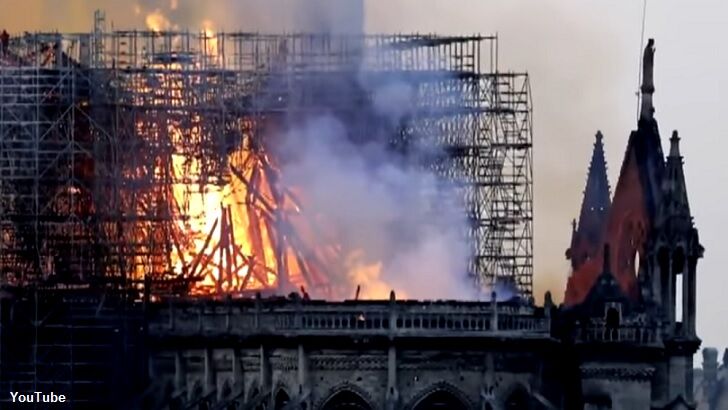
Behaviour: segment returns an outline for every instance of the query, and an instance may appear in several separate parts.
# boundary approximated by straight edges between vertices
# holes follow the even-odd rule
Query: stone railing
[[[652,344],[660,342],[659,335],[656,329],[644,326],[622,326],[614,328],[609,328],[604,325],[592,325],[587,327],[577,329],[576,341],[581,342],[626,343]]]
[[[240,300],[236,301],[178,301],[154,306],[149,317],[149,331],[151,336],[181,337],[192,336],[223,336],[246,337],[269,335],[292,336],[300,335],[339,336],[343,335],[443,337],[452,336],[465,337],[470,336],[485,337],[489,336],[548,337],[550,333],[550,319],[532,307],[484,302],[439,302],[389,301],[348,302]]]

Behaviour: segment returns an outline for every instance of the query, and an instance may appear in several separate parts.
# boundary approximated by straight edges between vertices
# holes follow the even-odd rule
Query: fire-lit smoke
[[[436,145],[415,134],[409,137],[416,142],[406,150],[393,153],[390,144],[410,118],[417,117],[425,104],[417,101],[416,81],[403,77],[380,82],[368,78],[365,66],[346,66],[346,73],[311,85],[306,81],[297,85],[316,95],[310,105],[319,107],[301,115],[300,110],[267,120],[277,125],[254,136],[243,133],[241,142],[229,158],[232,177],[225,186],[182,181],[174,186],[174,200],[190,217],[178,230],[185,233],[171,255],[175,273],[196,279],[192,293],[231,292],[260,289],[286,290],[304,287],[316,297],[347,298],[359,287],[363,298],[387,298],[392,289],[402,298],[470,298],[476,293],[466,274],[471,250],[463,235],[468,229],[463,204],[457,202],[454,187],[422,166],[421,156],[438,154]],[[362,10],[360,2],[349,2],[345,13],[323,0],[308,3],[294,26],[318,33],[361,32]],[[217,41],[212,20],[202,21],[206,56],[217,56]],[[173,163],[176,174],[199,176],[201,167],[197,160],[179,157]],[[156,9],[146,17],[149,28],[159,32],[176,24]],[[373,124],[367,134],[361,136],[361,129],[369,122]],[[173,126],[168,132],[184,134]],[[300,61],[303,67],[314,61]],[[183,2],[172,8],[183,9]],[[351,43],[355,49],[363,44]],[[275,79],[267,86],[275,87]]]
[[[364,19],[364,0],[241,0],[209,2],[189,0],[137,0],[133,6],[146,16],[153,14],[164,15],[168,20],[181,27],[196,27],[205,26],[205,21],[213,23],[220,29],[268,33],[278,33],[284,31],[342,33],[359,33],[363,31]]]
[[[355,145],[349,139],[351,125],[332,116],[312,117],[286,134],[286,149],[296,153],[296,159],[285,165],[282,173],[285,184],[300,186],[307,195],[308,201],[304,213],[312,219],[321,214],[332,223],[343,248],[348,250],[344,280],[352,286],[361,285],[363,297],[386,298],[392,288],[401,296],[412,298],[470,298],[474,293],[466,278],[468,254],[468,247],[461,234],[467,229],[463,209],[439,206],[437,202],[448,196],[454,196],[455,192],[434,175],[415,167],[408,167],[375,140],[364,146]]]
[[[352,43],[348,49],[363,53],[348,62],[343,77],[335,71],[312,85],[306,80],[294,86],[308,87],[311,110],[286,112],[265,118],[240,118],[237,143],[222,155],[224,177],[208,182],[208,159],[184,148],[197,141],[214,140],[214,130],[205,129],[205,119],[172,110],[163,126],[157,119],[139,120],[139,137],[159,138],[165,132],[176,148],[167,165],[174,173],[169,205],[180,220],[171,232],[174,246],[168,253],[170,272],[160,273],[191,279],[193,294],[234,293],[260,289],[288,292],[304,286],[315,297],[347,298],[360,286],[360,298],[387,298],[391,289],[404,298],[471,298],[476,294],[467,273],[472,248],[465,238],[469,228],[463,203],[458,203],[453,181],[444,181],[426,166],[425,158],[442,156],[430,135],[419,135],[408,123],[414,118],[427,116],[427,101],[421,101],[416,78],[371,78],[362,62],[377,57],[368,55],[363,44]],[[222,28],[211,13],[191,13],[190,2],[173,2],[139,2],[130,8],[153,31],[196,29],[203,35],[202,62],[163,62],[155,79],[140,86],[138,92],[166,96],[162,104],[185,100],[184,70],[214,67],[219,56],[217,31]],[[275,2],[243,2],[245,11],[234,7],[226,12],[247,17],[259,12],[273,17],[285,10],[291,11],[289,31],[362,34],[363,26],[362,1],[315,0],[289,8]],[[407,134],[406,147],[391,145],[402,134]],[[320,64],[302,57],[296,68]],[[326,49],[312,51],[310,59],[320,58]],[[283,31],[279,24],[271,24],[271,31]],[[234,27],[253,32],[255,26]],[[285,60],[284,43],[279,50]]]
[[[169,19],[158,9],[153,11],[146,15],[145,19],[145,23],[148,29],[152,30],[157,32],[171,29],[172,25]]]
[[[472,298],[476,292],[466,273],[471,251],[463,235],[468,229],[463,204],[454,200],[457,196],[453,186],[422,166],[422,156],[437,155],[438,147],[421,135],[410,135],[415,142],[404,152],[391,153],[391,141],[411,119],[425,113],[425,104],[417,99],[417,82],[405,76],[380,82],[367,77],[366,67],[356,67],[350,78],[331,79],[315,86],[315,94],[335,107],[324,105],[319,112],[288,119],[281,150],[285,159],[281,165],[282,185],[298,187],[306,195],[302,213],[306,220],[324,218],[331,226],[345,256],[343,269],[334,280],[353,291],[360,285],[362,298],[387,298],[390,290],[395,290],[401,298]],[[308,1],[295,24],[315,32],[335,32],[362,33],[363,1]],[[359,134],[363,125],[371,122],[366,135]],[[361,96],[370,96],[364,103]]]

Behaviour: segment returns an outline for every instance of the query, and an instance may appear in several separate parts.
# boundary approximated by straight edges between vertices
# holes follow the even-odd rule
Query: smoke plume
[[[399,297],[432,299],[441,298],[471,298],[476,293],[466,275],[471,249],[463,235],[468,228],[463,207],[444,206],[443,199],[456,197],[455,188],[422,166],[424,156],[437,156],[437,147],[415,135],[408,135],[408,141],[417,141],[401,149],[393,149],[392,141],[400,134],[405,124],[423,108],[417,100],[417,83],[405,76],[380,81],[369,76],[366,67],[358,66],[322,79],[307,79],[297,85],[314,97],[306,113],[289,113],[285,119],[285,131],[277,137],[275,151],[281,159],[281,185],[298,188],[302,194],[302,214],[309,221],[323,220],[332,229],[344,256],[343,272],[331,272],[336,285],[350,287],[352,296],[357,286],[361,286],[361,297],[386,298],[391,290],[395,290]],[[263,16],[279,16],[282,10],[294,11],[288,29],[307,32],[361,34],[363,30],[363,1],[318,0],[302,2],[280,0],[271,2],[247,2],[237,15],[259,13]],[[352,58],[353,63],[365,60],[370,54]],[[349,44],[355,49],[362,50],[361,44]],[[264,24],[268,30],[277,24]]]
[[[169,28],[187,29],[194,31],[203,27],[205,21],[213,22],[215,30],[259,32],[265,33],[298,32],[317,30],[334,33],[354,33],[363,31],[364,0],[217,0],[213,1],[191,0],[143,0],[121,1],[97,0],[64,0],[62,7],[56,0],[0,0],[0,10],[8,12],[0,20],[0,26],[14,32],[41,30],[46,31],[89,31],[93,26],[93,12],[98,9],[104,11],[110,26],[127,29],[133,28],[142,29],[148,28],[147,19],[150,14],[169,22]],[[8,18],[12,15],[22,15],[23,18]]]
[[[400,137],[409,121],[427,109],[417,94],[417,81],[406,76],[379,81],[368,77],[366,67],[353,67],[346,78],[333,77],[313,86],[320,108],[314,112],[285,119],[285,131],[275,139],[282,144],[281,184],[298,188],[305,194],[302,211],[307,219],[316,220],[323,217],[334,229],[345,259],[343,272],[331,272],[340,286],[350,286],[352,295],[357,285],[362,285],[362,297],[386,297],[392,288],[402,297],[468,299],[476,295],[467,273],[473,246],[464,237],[469,228],[464,207],[452,199],[457,197],[454,186],[423,166],[427,159],[443,155],[434,142],[410,129],[403,143]],[[131,19],[140,27],[154,25],[158,29],[181,29],[212,25],[215,30],[237,30],[269,32],[309,32],[339,34],[362,34],[364,26],[364,0],[255,0],[215,2],[203,2],[188,0],[141,0],[120,11],[106,3],[108,21]],[[91,16],[94,1],[71,10]],[[400,145],[392,144],[392,139],[398,139]],[[373,56],[361,55],[361,61]],[[338,115],[343,111],[354,115]]]
[[[474,292],[468,287],[466,277],[469,249],[461,234],[467,229],[463,210],[438,206],[436,202],[439,198],[455,194],[450,187],[435,176],[414,166],[409,166],[375,139],[366,146],[355,145],[350,139],[351,131],[347,123],[331,115],[322,115],[309,118],[286,134],[285,149],[296,153],[296,158],[284,165],[282,172],[284,184],[303,188],[307,199],[303,211],[310,220],[322,215],[333,225],[343,249],[348,250],[346,281],[354,286],[361,285],[364,297],[385,297],[389,290],[381,286],[388,286],[410,298],[467,298]]]

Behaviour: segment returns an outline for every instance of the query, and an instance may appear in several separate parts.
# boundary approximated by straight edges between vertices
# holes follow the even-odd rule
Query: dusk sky
[[[579,0],[539,1],[511,0],[370,0],[364,2],[364,29],[368,32],[430,32],[444,34],[498,33],[500,40],[500,68],[530,72],[534,109],[535,249],[535,277],[537,300],[549,289],[560,300],[570,268],[564,254],[570,239],[571,219],[577,216],[596,130],[603,131],[610,180],[613,191],[630,131],[636,127],[639,57],[641,49],[642,1],[601,1]],[[679,130],[692,213],[706,252],[698,267],[698,333],[706,346],[728,347],[728,299],[725,295],[727,278],[723,270],[728,264],[728,253],[724,250],[728,225],[728,167],[724,166],[728,147],[728,99],[720,97],[728,87],[728,53],[724,42],[728,37],[728,2],[717,0],[653,0],[648,2],[644,40],[656,38],[654,102],[665,148],[672,129]],[[258,29],[258,26],[286,25],[295,20],[296,10],[324,0],[222,1],[163,0],[130,2],[93,0],[52,1],[48,0],[0,0],[0,27],[12,32],[37,30],[86,31],[91,28],[93,9],[102,8],[116,27],[144,27],[146,14],[158,10],[168,15],[171,23],[194,28],[209,19],[220,29]],[[342,10],[331,12],[344,28],[355,23],[362,10],[355,0],[328,0]]]

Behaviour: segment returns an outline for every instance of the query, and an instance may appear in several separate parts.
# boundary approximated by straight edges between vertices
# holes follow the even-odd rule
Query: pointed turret
[[[580,216],[579,225],[580,228],[595,212],[602,216],[607,214],[610,204],[610,188],[607,173],[607,168],[604,151],[602,133],[598,131],[595,137],[595,141],[591,160],[589,170]],[[600,217],[600,220],[604,219]]]
[[[580,213],[578,225],[575,220],[572,224],[572,239],[570,247],[566,253],[567,259],[571,260],[572,269],[576,269],[587,260],[591,259],[598,252],[603,241],[603,237],[611,202],[610,198],[611,194],[607,174],[607,169],[603,144],[603,135],[598,131],[596,136]]]
[[[692,222],[685,181],[683,166],[683,159],[680,153],[679,143],[680,139],[677,131],[673,131],[672,137],[670,139],[670,150],[667,158],[662,188],[662,194],[661,203],[658,209],[656,225],[661,226],[671,221],[684,225],[679,228],[688,229],[692,227]]]
[[[657,254],[662,263],[655,266],[651,275],[655,280],[654,292],[660,292],[659,300],[666,318],[673,326],[677,319],[675,304],[682,302],[683,317],[680,330],[683,336],[695,336],[695,297],[696,269],[697,260],[703,257],[704,250],[700,242],[697,230],[694,226],[689,204],[679,144],[680,140],[677,131],[673,131],[670,141],[670,149],[665,165],[665,169],[661,187],[661,199],[656,213],[654,229],[651,239],[652,252]],[[676,299],[675,286],[683,286],[682,301]],[[680,282],[676,282],[678,274]]]

